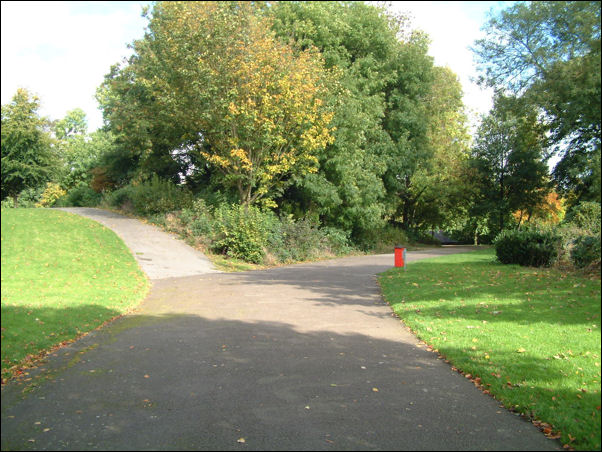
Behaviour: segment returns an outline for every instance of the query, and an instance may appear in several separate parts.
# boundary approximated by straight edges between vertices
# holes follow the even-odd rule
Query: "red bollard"
[[[406,248],[398,246],[395,246],[395,267],[405,267],[406,252]]]

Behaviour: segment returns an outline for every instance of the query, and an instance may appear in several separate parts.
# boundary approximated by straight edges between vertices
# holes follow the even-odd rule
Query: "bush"
[[[128,211],[132,209],[131,194],[131,188],[133,188],[129,185],[118,189],[112,192],[109,192],[104,195],[104,200],[109,206],[120,209]]]
[[[257,207],[247,207],[234,205],[222,205],[215,209],[214,213],[213,236],[213,250],[218,252],[253,263],[259,264],[263,261],[267,245],[269,232],[268,226],[269,220],[265,217],[271,215],[262,213]]]
[[[350,233],[336,228],[329,227],[325,227],[321,229],[324,236],[325,241],[329,248],[331,253],[338,255],[347,253],[351,251],[352,247],[350,243]]]
[[[319,251],[324,237],[317,225],[308,219],[301,219],[294,221],[291,216],[281,219],[280,231],[282,238],[282,245],[279,249],[272,245],[271,248],[282,262],[297,261],[302,261],[312,259]]]
[[[137,215],[148,216],[179,210],[188,207],[192,204],[192,196],[187,190],[177,186],[171,182],[160,179],[156,174],[150,180],[136,185],[129,185],[117,190],[106,198],[109,205],[126,210],[132,209]]]
[[[44,188],[41,187],[37,188],[28,188],[20,192],[18,199],[18,208],[31,208],[36,207],[36,204],[40,201],[42,193],[44,190]],[[13,197],[6,197],[2,202],[2,208],[15,208]]]
[[[365,251],[371,251],[379,253],[393,253],[395,245],[408,245],[411,241],[406,232],[400,228],[392,225],[386,225],[385,227],[368,231],[356,240],[357,243],[360,248]]]
[[[68,191],[66,195],[57,201],[57,205],[64,207],[70,206],[71,207],[95,207],[99,205],[102,197],[100,193],[98,193],[88,186],[84,185],[80,185]]]
[[[599,233],[598,235],[585,235],[577,237],[573,243],[573,247],[570,253],[571,260],[577,268],[585,268],[597,264],[599,267],[601,260],[601,237]]]
[[[59,199],[66,195],[67,192],[63,189],[61,187],[58,183],[48,182],[41,196],[40,201],[35,204],[36,207],[50,207],[54,205]]]
[[[597,202],[587,202],[582,202],[570,209],[567,213],[564,220],[565,224],[574,226],[593,235],[601,233],[601,205]]]
[[[518,264],[523,266],[546,267],[551,265],[557,260],[561,246],[561,238],[556,232],[537,229],[530,229],[526,230],[507,230],[503,231],[495,238],[493,242],[498,260],[504,264]]]
[[[179,217],[183,224],[189,231],[192,236],[199,237],[207,237],[211,235],[213,229],[212,226],[213,219],[212,218],[211,212],[204,199],[196,199],[193,203],[191,207],[182,210]]]

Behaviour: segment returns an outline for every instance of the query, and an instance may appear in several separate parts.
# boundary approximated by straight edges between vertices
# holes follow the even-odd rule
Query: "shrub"
[[[598,235],[583,235],[576,238],[573,243],[573,247],[570,253],[571,260],[577,268],[585,268],[595,264],[600,265],[601,259],[601,237],[599,233]]]
[[[518,264],[524,266],[530,266],[539,267],[552,265],[558,257],[561,244],[561,238],[556,232],[537,229],[528,229],[526,230],[507,230],[503,231],[495,238],[493,242],[498,260],[504,264]]]
[[[151,179],[138,185],[131,186],[130,197],[135,212],[141,215],[149,215],[174,211],[184,208],[190,205],[192,201],[190,193],[169,181],[162,180],[156,174]]]
[[[102,196],[87,185],[80,185],[68,191],[66,195],[57,201],[57,205],[64,207],[68,206],[79,207],[94,207],[99,206]]]
[[[56,201],[65,196],[67,192],[63,189],[61,187],[58,183],[48,182],[44,190],[41,195],[40,201],[35,204],[36,207],[50,207],[54,205]]]
[[[131,184],[125,187],[119,189],[107,196],[106,200],[109,205],[126,210],[132,209],[137,214],[144,216],[149,216],[179,210],[190,206],[192,202],[192,196],[187,190],[177,186],[171,182],[160,179],[156,174],[150,180],[136,185]]]
[[[358,246],[365,251],[373,251],[379,253],[392,253],[396,245],[408,245],[411,241],[406,232],[399,227],[396,227],[392,225],[386,225],[385,227],[368,231],[360,237],[356,239]]]
[[[198,199],[193,202],[191,207],[183,209],[180,215],[180,219],[184,225],[184,226],[188,228],[190,234],[196,237],[210,236],[212,232],[212,217],[211,212],[204,199]]]
[[[40,187],[41,188],[28,188],[20,192],[18,199],[18,208],[34,208],[41,198],[41,195],[44,189]],[[13,197],[8,197],[2,200],[2,208],[15,208],[14,201]]]
[[[588,202],[582,202],[570,209],[565,216],[564,223],[568,225],[572,225],[587,232],[594,235],[600,233],[601,229],[601,207],[600,203],[587,201]]]
[[[131,187],[129,185],[118,189],[112,192],[105,193],[103,201],[107,203],[109,206],[120,209],[128,211],[132,209],[131,194]]]
[[[352,248],[350,242],[350,233],[336,228],[329,227],[325,227],[321,230],[324,236],[326,243],[330,249],[333,254],[342,254],[350,252]]]
[[[215,209],[214,213],[213,236],[213,250],[253,263],[261,263],[265,256],[265,251],[269,232],[266,226],[266,215],[257,208],[252,206],[248,207],[234,205],[222,205]]]

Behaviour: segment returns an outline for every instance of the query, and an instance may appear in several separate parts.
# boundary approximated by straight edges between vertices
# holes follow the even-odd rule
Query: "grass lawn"
[[[133,257],[122,241],[110,230],[91,220],[61,211],[46,209],[1,209],[1,345],[2,381],[17,372],[19,367],[29,365],[37,357],[61,343],[72,340],[96,328],[111,319],[126,312],[141,301],[147,293],[148,283]]]
[[[527,268],[496,263],[493,249],[421,261],[408,265],[407,270],[393,269],[381,275],[379,281],[385,298],[399,316],[418,336],[484,390],[511,409],[529,416],[550,436],[559,436],[562,442],[580,450],[600,450],[600,425],[601,384],[600,281],[574,275],[566,275],[552,269]]]

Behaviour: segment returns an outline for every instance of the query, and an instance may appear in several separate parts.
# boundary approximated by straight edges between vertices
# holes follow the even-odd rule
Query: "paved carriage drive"
[[[7,384],[2,393],[2,449],[149,450],[560,450],[560,443],[548,439],[529,423],[507,411],[440,360],[422,348],[381,299],[374,275],[392,267],[393,255],[348,258],[237,274],[216,273],[153,280],[152,292],[136,314],[118,320],[61,351],[48,362],[35,390],[22,394],[23,385]],[[459,248],[447,248],[408,254],[409,268],[415,259],[463,250]]]

